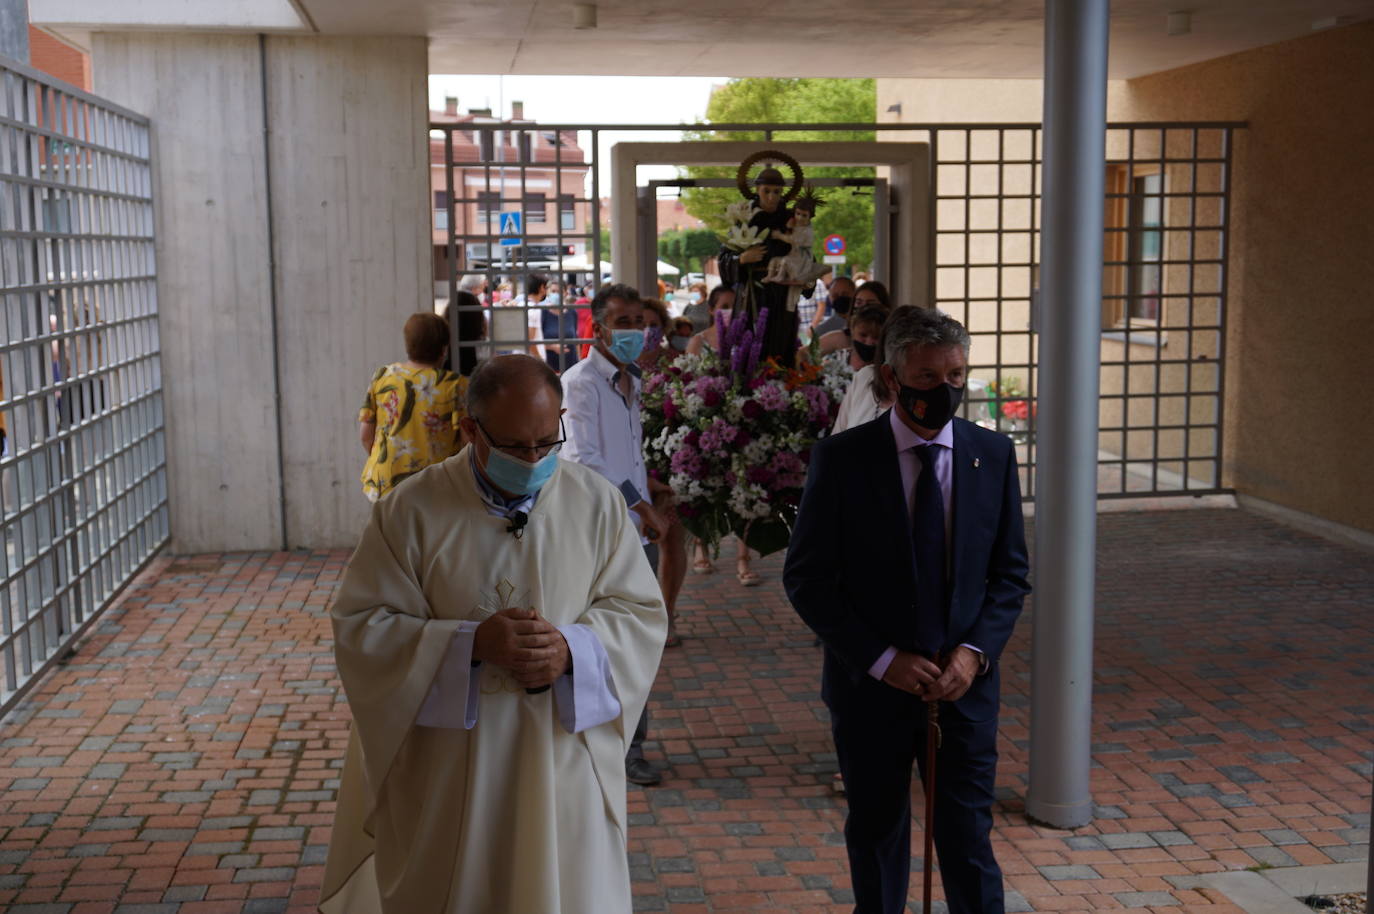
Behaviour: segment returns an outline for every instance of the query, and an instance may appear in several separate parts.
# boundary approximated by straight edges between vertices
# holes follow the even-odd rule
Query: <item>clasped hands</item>
[[[569,668],[571,651],[561,632],[534,609],[511,608],[499,612],[480,623],[475,631],[472,654],[474,660],[491,663],[509,671],[518,684],[527,689],[535,689],[550,685]]]
[[[897,652],[883,677],[883,682],[901,691],[919,696],[925,702],[958,700],[965,694],[981,668],[981,657],[969,647],[960,646],[945,658],[942,665],[919,654],[903,651]]]

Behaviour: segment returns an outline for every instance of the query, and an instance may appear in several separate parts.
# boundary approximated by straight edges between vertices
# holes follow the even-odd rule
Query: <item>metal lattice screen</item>
[[[4,549],[0,559],[0,709],[8,709],[47,666],[61,657],[112,598],[169,539],[154,253],[152,182],[148,120],[14,62],[2,62],[0,68],[0,320],[4,341],[0,348],[0,412],[5,434],[0,466],[0,520]]]
[[[1107,137],[1098,492],[1104,498],[1220,490],[1229,174],[1234,123],[1109,124]],[[1038,371],[1036,332],[1041,125],[1026,124],[721,124],[709,128],[720,135],[787,141],[795,132],[864,135],[878,128],[880,138],[931,144],[930,302],[964,322],[973,336],[966,418],[1014,437],[1021,458],[1023,493],[1034,493],[1036,392]],[[517,287],[535,269],[565,277],[575,261],[583,279],[595,277],[601,258],[598,170],[605,132],[663,131],[674,125],[548,125],[490,122],[431,124],[436,164],[443,162],[443,192],[436,195],[436,262],[445,262],[441,284],[452,297],[462,273],[511,278]],[[526,247],[497,258],[501,233],[493,214],[501,208],[537,214],[548,203],[547,215],[527,233],[548,261],[532,265]],[[524,345],[530,308],[516,299],[510,308],[486,306],[490,346],[512,348]],[[585,205],[587,211],[568,218],[535,188],[558,187],[567,214]],[[486,259],[461,264],[460,246],[475,243]],[[467,234],[458,229],[460,207],[473,209]],[[540,339],[567,343],[561,331]],[[480,345],[459,337],[455,348]],[[540,333],[529,320],[529,340]],[[888,263],[903,255],[891,250]]]
[[[1229,172],[1234,124],[1109,124],[1107,139],[1099,431],[1098,492],[1103,498],[1182,493],[1202,494],[1220,490]],[[933,302],[965,323],[972,335],[968,418],[1011,435],[1019,443],[1024,492],[1034,492],[1037,355],[1036,335],[1041,133],[1038,125],[945,125],[931,131],[934,203]]]

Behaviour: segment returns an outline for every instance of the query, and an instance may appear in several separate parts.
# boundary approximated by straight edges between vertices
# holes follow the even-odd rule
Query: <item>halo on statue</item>
[[[750,169],[759,162],[776,162],[788,168],[792,174],[792,186],[782,198],[782,203],[786,205],[795,199],[802,191],[804,179],[803,169],[794,157],[777,150],[764,150],[747,156],[739,166],[736,176],[738,190],[745,199],[750,199],[756,194],[750,184],[749,177]]]

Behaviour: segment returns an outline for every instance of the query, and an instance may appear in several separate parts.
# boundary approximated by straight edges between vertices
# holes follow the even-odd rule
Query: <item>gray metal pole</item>
[[[1098,412],[1104,200],[1106,86],[1109,0],[1046,0],[1044,138],[1041,262],[1042,333],[1040,337],[1037,471],[1030,772],[1027,812],[1033,819],[1061,828],[1081,826],[1093,818],[1089,782],[1090,760]]]
[[[0,54],[26,64],[30,62],[28,0],[0,0]]]

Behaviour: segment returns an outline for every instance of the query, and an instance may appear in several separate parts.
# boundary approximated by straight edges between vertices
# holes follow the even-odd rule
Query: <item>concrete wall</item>
[[[96,93],[152,117],[160,315],[171,527],[177,551],[256,549],[280,545],[279,485],[270,316],[270,280],[258,41],[252,36],[163,36],[118,34],[94,36]]]
[[[354,544],[367,511],[358,476],[366,456],[358,442],[356,416],[369,380],[378,365],[404,359],[401,325],[415,311],[432,311],[427,92],[427,60],[425,39],[277,38],[268,41],[274,232],[277,246],[288,536],[291,547]]]
[[[368,379],[377,365],[403,357],[400,328],[408,313],[430,308],[425,40],[268,37],[265,74],[257,36],[124,33],[93,36],[96,92],[152,117],[156,147],[159,293],[164,354],[173,548],[181,552],[351,545],[367,512],[357,478],[365,456],[356,438],[356,413]],[[279,358],[273,358],[272,291],[276,290]],[[263,75],[267,82],[268,147],[264,146]],[[274,238],[276,270],[271,269],[269,238]],[[269,160],[271,175],[270,227],[267,178]]]

